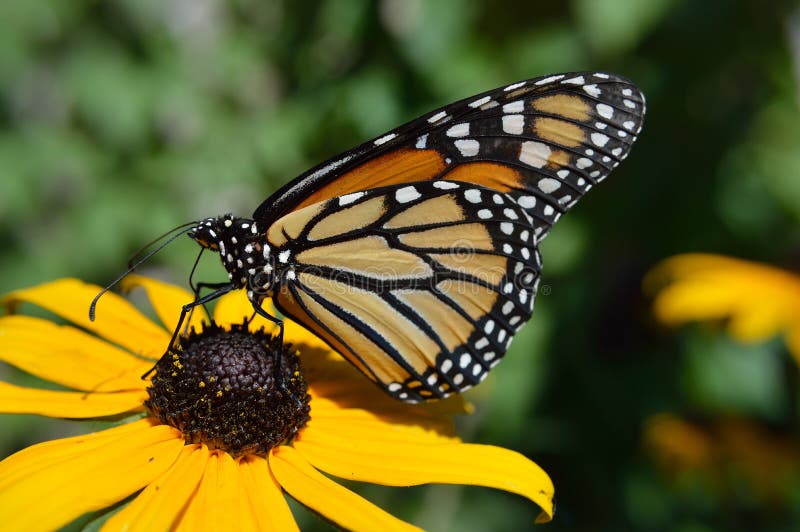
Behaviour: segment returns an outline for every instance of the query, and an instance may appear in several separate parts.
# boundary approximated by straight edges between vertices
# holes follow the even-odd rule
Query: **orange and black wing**
[[[467,182],[436,180],[378,188],[343,196],[294,211],[273,224],[267,238],[272,249],[280,252],[291,268],[274,299],[277,308],[318,335],[393,396],[409,402],[445,397],[481,382],[506,351],[516,331],[530,318],[541,267],[531,218],[510,195]]]
[[[642,126],[645,107],[643,94],[627,80],[608,74],[587,72],[555,75],[512,84],[444,107],[330,160],[289,183],[258,208],[253,216],[260,227],[268,227],[268,244],[288,269],[274,298],[280,310],[317,334],[395,397],[408,402],[443,397],[478,383],[505,353],[514,334],[530,317],[541,265],[537,247],[552,225],[594,185],[604,179],[627,155]]]
[[[637,87],[623,78],[607,73],[581,72],[560,74],[519,82],[462,100],[427,114],[327,161],[296,178],[267,199],[253,214],[260,227],[268,227],[281,217],[295,210],[333,198],[379,187],[442,179],[467,182],[511,195],[536,221],[536,233],[543,237],[555,221],[595,184],[603,180],[628,154],[642,126],[645,109],[644,97]]]

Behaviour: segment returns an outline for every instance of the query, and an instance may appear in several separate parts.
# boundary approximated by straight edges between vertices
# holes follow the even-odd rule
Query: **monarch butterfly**
[[[244,288],[256,312],[279,323],[260,307],[269,296],[279,311],[319,336],[389,394],[402,401],[413,402],[435,399],[461,392],[482,381],[504,355],[514,335],[531,316],[542,264],[537,246],[558,218],[625,158],[642,127],[645,104],[644,96],[631,82],[612,74],[584,72],[552,75],[511,84],[457,102],[427,114],[325,162],[289,182],[260,205],[249,220],[228,215],[202,220],[186,232],[205,249],[218,251],[230,280],[183,308],[181,322],[192,306],[205,303],[231,290]]]

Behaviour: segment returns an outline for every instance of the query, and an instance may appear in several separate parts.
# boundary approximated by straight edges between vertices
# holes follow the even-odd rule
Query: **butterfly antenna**
[[[146,251],[149,248],[170,235],[174,232],[185,228],[191,226],[197,225],[197,221],[182,224],[166,232],[144,245],[133,254],[130,257],[127,262],[129,268],[131,268],[133,263],[137,261],[139,257],[143,255]]]
[[[176,239],[191,230],[190,229],[199,222],[191,222],[174,228],[145,246],[133,256],[134,258],[144,250],[160,240],[165,238],[173,232],[179,231],[170,237],[163,243],[134,262],[133,259],[129,262],[128,269],[97,294],[92,301],[89,308],[89,317],[90,321],[94,321],[96,316],[96,306],[99,299],[107,292],[116,285],[129,274],[133,272],[136,268],[157,253]]]

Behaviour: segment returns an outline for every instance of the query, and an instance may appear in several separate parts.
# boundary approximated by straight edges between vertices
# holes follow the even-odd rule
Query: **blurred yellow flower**
[[[690,422],[672,414],[660,414],[650,418],[646,424],[643,439],[645,449],[660,469],[676,482],[692,477],[700,479],[721,496],[748,496],[776,503],[791,503],[794,487],[800,482],[800,443],[796,438],[767,429],[756,422],[742,419],[724,419],[705,422]]]
[[[307,407],[296,401],[304,415],[292,436],[261,452],[251,445],[229,453],[222,438],[205,441],[189,428],[194,420],[178,416],[174,427],[160,420],[170,418],[169,394],[158,396],[157,377],[181,374],[189,359],[161,360],[153,380],[140,378],[163,353],[181,306],[192,297],[179,288],[139,276],[130,276],[125,285],[144,288],[161,325],[155,324],[124,299],[111,293],[99,304],[97,322],[87,320],[87,307],[99,288],[70,278],[10,293],[2,300],[11,310],[24,303],[42,307],[75,325],[60,325],[44,319],[20,315],[0,316],[0,360],[64,387],[64,391],[33,389],[0,382],[0,413],[28,413],[60,418],[103,419],[128,417],[122,424],[91,434],[41,443],[20,451],[0,462],[0,523],[8,530],[48,530],[62,527],[85,513],[106,509],[130,497],[131,501],[106,521],[102,529],[159,530],[297,530],[297,526],[287,504],[283,492],[343,528],[354,530],[412,530],[417,528],[398,519],[323,475],[321,470],[338,478],[395,486],[441,483],[472,484],[498,488],[527,497],[543,509],[538,521],[550,520],[553,510],[553,485],[544,471],[521,454],[497,447],[462,443],[454,432],[452,415],[467,410],[461,399],[411,406],[392,400],[311,334],[287,321],[285,339],[300,348],[307,387]],[[257,336],[246,331],[234,342],[228,338],[252,311],[241,292],[222,297],[214,311],[215,330],[196,335],[228,350],[244,336]],[[209,317],[199,308],[190,320],[198,331]],[[219,383],[216,394],[198,401],[225,396],[232,386]],[[251,331],[270,324],[258,318],[250,324]],[[300,371],[289,374],[292,386]],[[253,409],[244,408],[242,415],[253,415]],[[238,375],[248,382],[251,374]]]
[[[668,325],[680,325],[691,321],[714,320],[725,320],[728,333],[741,342],[758,342],[782,333],[794,360],[800,365],[800,276],[771,266],[717,255],[705,254],[685,254],[671,257],[655,267],[645,279],[645,290],[655,296],[653,306],[656,319]]]

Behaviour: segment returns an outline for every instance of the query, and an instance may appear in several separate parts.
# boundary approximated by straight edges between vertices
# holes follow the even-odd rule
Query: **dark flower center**
[[[298,356],[262,330],[254,333],[247,330],[246,325],[234,325],[229,331],[211,322],[198,334],[193,329],[189,335],[180,339],[178,346],[166,354],[157,362],[145,405],[155,417],[181,431],[187,443],[204,443],[211,449],[221,449],[236,457],[246,454],[265,454],[272,448],[293,438],[309,419],[309,398]]]

